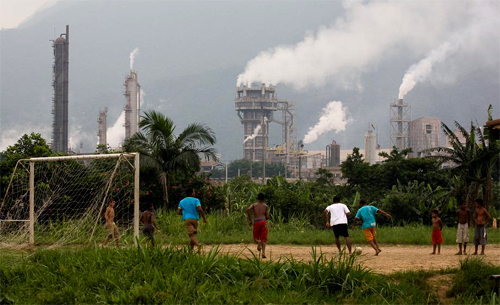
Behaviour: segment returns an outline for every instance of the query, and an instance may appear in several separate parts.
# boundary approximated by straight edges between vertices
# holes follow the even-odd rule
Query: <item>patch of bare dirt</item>
[[[381,244],[382,251],[378,256],[374,256],[374,250],[368,245],[362,246],[363,250],[362,254],[357,257],[358,261],[375,272],[385,274],[399,271],[416,270],[437,270],[449,268],[459,268],[461,260],[465,259],[468,255],[454,255],[458,250],[458,246],[442,246],[440,255],[429,255],[432,251],[432,245],[426,246],[400,245],[387,245]],[[297,260],[302,260],[306,261],[311,260],[312,247],[308,246],[280,245],[268,245],[266,250],[267,260],[277,260],[282,257],[292,257]],[[229,253],[240,257],[253,258],[253,254],[258,255],[255,244],[233,244],[229,245],[217,245],[223,253]],[[494,264],[500,266],[500,245],[486,245],[486,255],[483,256],[477,255],[486,261]],[[318,253],[323,252],[328,258],[337,255],[337,248],[334,245],[330,246],[317,246],[316,248]],[[206,247],[206,251],[212,247]]]

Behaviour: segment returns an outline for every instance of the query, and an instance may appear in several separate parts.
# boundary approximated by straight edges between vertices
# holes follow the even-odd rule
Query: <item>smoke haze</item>
[[[376,1],[372,2],[354,1],[344,1],[345,17],[338,18],[331,26],[319,29],[316,33],[309,34],[300,42],[293,46],[278,46],[263,52],[248,62],[243,73],[238,76],[237,85],[249,85],[253,82],[262,82],[276,85],[280,83],[291,85],[298,90],[310,86],[319,87],[331,82],[347,89],[363,89],[359,76],[376,68],[380,61],[387,60],[398,53],[405,53],[411,56],[421,56],[442,43],[452,31],[460,33],[476,27],[476,32],[471,31],[472,35],[484,35],[483,39],[469,39],[470,44],[467,48],[476,49],[484,48],[480,42],[489,40],[498,41],[491,27],[498,24],[498,19],[491,16],[498,12],[498,5],[485,1],[461,1],[459,6],[455,1],[434,1],[430,6],[428,2],[414,1]],[[438,49],[441,53],[433,52],[434,60],[439,60],[451,47],[448,43]],[[491,23],[488,30],[480,24],[485,20]],[[422,70],[429,69],[429,61],[422,63]],[[408,77],[408,84],[412,83],[411,77]],[[413,81],[419,81],[414,75]]]
[[[139,52],[139,50],[137,46],[130,54],[130,68],[131,72],[133,70],[133,66],[136,54],[137,56]]]
[[[261,129],[261,125],[257,125],[252,135],[248,136],[245,138],[243,143],[245,143],[250,140],[253,140],[259,133]]]
[[[310,128],[303,140],[304,143],[307,144],[311,143],[317,140],[319,136],[329,131],[334,131],[337,133],[345,130],[347,125],[350,121],[347,116],[347,111],[340,101],[331,101],[326,107],[322,109],[321,117],[318,122],[315,126]]]

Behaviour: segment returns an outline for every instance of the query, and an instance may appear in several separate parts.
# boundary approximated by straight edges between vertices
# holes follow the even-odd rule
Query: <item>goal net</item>
[[[0,207],[0,242],[4,245],[17,245],[27,243],[41,245],[57,245],[102,242],[106,237],[104,213],[110,201],[114,199],[115,223],[119,229],[121,240],[132,242],[138,236],[139,224],[139,169],[139,154],[101,154],[23,159],[17,162]]]

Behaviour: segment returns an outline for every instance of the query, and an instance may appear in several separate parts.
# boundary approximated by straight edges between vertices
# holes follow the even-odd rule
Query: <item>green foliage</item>
[[[0,266],[0,279],[2,288],[0,295],[1,302],[26,303],[81,303],[138,304],[162,303],[175,304],[263,303],[292,304],[319,303],[389,303],[412,304],[435,300],[417,285],[410,292],[406,291],[408,285],[386,280],[385,276],[373,274],[356,263],[356,256],[341,255],[328,259],[313,248],[310,262],[300,262],[291,258],[273,262],[264,262],[257,259],[241,259],[220,253],[215,249],[204,255],[196,255],[186,248],[178,249],[171,247],[151,249],[138,248],[116,250],[91,248],[75,250],[42,250],[23,258],[20,264]]]
[[[489,276],[500,274],[500,267],[496,266],[477,258],[470,258],[470,257],[460,262],[460,267],[459,272],[454,275],[454,282],[448,293],[448,295],[455,298],[459,303],[469,303],[476,302],[479,298],[487,303],[496,298],[498,302],[498,287],[496,287],[496,280],[491,280]]]

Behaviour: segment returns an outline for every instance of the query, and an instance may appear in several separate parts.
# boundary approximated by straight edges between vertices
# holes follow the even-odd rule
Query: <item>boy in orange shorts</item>
[[[248,220],[251,227],[253,223],[253,236],[254,242],[258,243],[257,249],[260,255],[262,249],[262,258],[266,258],[265,252],[268,232],[267,223],[267,219],[269,219],[269,210],[267,205],[263,202],[265,198],[263,194],[259,193],[257,197],[258,202],[254,203],[247,209]],[[252,221],[251,213],[253,209],[254,221]]]
[[[383,214],[390,219],[391,215],[385,212],[384,211],[373,206],[367,205],[366,200],[360,200],[360,208],[356,214],[352,227],[353,231],[356,226],[358,220],[362,220],[362,228],[364,231],[366,239],[370,244],[375,251],[376,257],[381,251],[376,238],[376,229],[375,231],[376,224],[375,215],[378,211]]]

